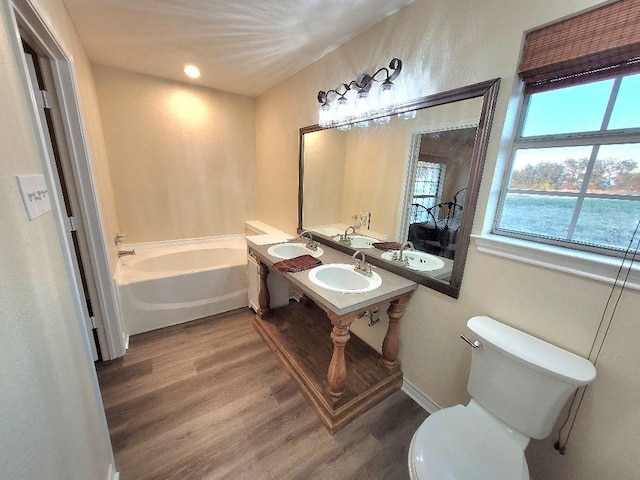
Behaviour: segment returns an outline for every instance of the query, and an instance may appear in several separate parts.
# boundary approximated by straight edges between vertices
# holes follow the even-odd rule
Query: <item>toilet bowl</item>
[[[508,427],[494,418],[480,412],[478,406],[473,401],[467,406],[458,405],[435,412],[416,431],[410,444],[409,461],[410,476],[412,480],[463,480],[479,479],[488,480],[529,480],[529,474],[522,443],[508,434]]]
[[[529,473],[524,451],[531,438],[542,439],[549,435],[566,401],[577,388],[592,381],[596,374],[594,366],[587,360],[487,317],[474,317],[466,324],[479,340],[467,342],[474,347],[471,370],[467,389],[472,398],[467,406],[458,405],[440,410],[430,415],[416,431],[410,445],[408,459],[411,480],[528,480]]]

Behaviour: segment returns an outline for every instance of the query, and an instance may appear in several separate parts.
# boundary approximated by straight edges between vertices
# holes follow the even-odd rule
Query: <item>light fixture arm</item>
[[[317,99],[320,104],[321,125],[326,126],[342,123],[347,119],[341,118],[331,117],[333,108],[332,104],[337,101],[341,105],[345,105],[349,101],[346,96],[349,91],[356,91],[358,100],[362,99],[366,100],[374,82],[381,82],[381,91],[388,92],[393,88],[393,82],[398,76],[402,69],[402,61],[397,58],[393,58],[387,67],[383,67],[379,69],[372,75],[365,73],[360,74],[353,80],[348,83],[342,83],[333,89],[318,92]],[[348,120],[353,120],[357,115],[352,115]]]

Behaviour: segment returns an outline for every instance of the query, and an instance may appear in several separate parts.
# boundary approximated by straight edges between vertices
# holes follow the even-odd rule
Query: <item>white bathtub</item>
[[[121,258],[115,278],[126,334],[131,335],[168,326],[243,307],[248,306],[247,251],[244,236],[235,236],[149,244],[125,245],[122,250],[134,248],[137,255]]]

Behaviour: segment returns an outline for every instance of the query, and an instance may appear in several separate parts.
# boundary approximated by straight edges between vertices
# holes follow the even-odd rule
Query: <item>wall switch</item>
[[[47,186],[43,175],[20,175],[16,176],[21,195],[30,221],[38,217],[51,210],[51,205],[49,197],[50,193]]]

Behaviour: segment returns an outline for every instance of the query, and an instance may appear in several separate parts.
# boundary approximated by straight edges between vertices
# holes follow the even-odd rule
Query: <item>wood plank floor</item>
[[[402,480],[408,478],[407,453],[412,435],[428,414],[402,392],[397,392],[332,436],[327,431],[273,354],[251,326],[253,312],[244,309],[230,313],[134,336],[126,355],[121,359],[96,364],[117,466],[121,480],[168,479],[379,479]]]

